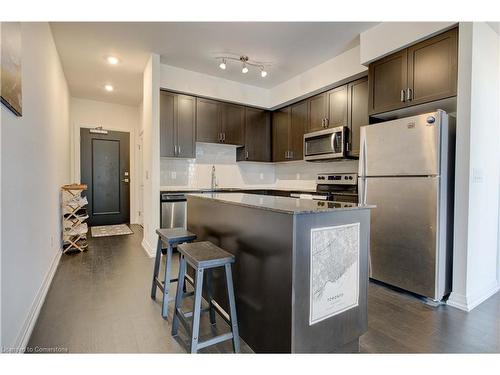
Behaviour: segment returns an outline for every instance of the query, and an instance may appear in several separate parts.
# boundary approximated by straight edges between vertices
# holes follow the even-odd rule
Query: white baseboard
[[[500,284],[494,282],[489,286],[480,291],[467,296],[453,292],[450,295],[449,299],[447,300],[447,304],[458,309],[469,312],[486,300],[492,296],[500,290]]]
[[[45,276],[45,277],[39,290],[36,295],[22,328],[17,337],[14,347],[19,349],[20,351],[24,352],[29,340],[37,320],[53,278],[57,269],[62,254],[62,250],[58,250],[53,258],[49,269]]]
[[[144,237],[141,243],[143,249],[148,257],[153,258],[155,255],[155,251],[147,241]]]

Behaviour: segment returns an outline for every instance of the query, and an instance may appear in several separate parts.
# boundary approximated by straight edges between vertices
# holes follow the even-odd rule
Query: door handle
[[[406,96],[406,100],[409,101],[413,100],[412,99],[412,90],[411,88],[407,88]]]
[[[405,102],[405,90],[403,89],[401,89],[400,97],[400,101],[403,102]]]

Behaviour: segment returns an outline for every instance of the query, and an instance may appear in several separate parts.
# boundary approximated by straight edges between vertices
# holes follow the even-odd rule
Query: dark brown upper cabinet
[[[265,110],[255,108],[245,107],[245,146],[237,149],[237,161],[244,161],[269,162],[272,160],[271,149],[271,131],[270,112]]]
[[[369,64],[369,114],[376,114],[445,98],[456,96],[457,87],[458,29],[455,28]]]
[[[289,137],[291,117],[291,112],[290,107],[286,107],[281,109],[277,110],[272,113],[272,138],[273,146],[272,148],[273,156],[272,160],[276,162],[285,161],[289,160]]]
[[[456,28],[447,32],[422,42],[414,46],[408,48],[408,86],[411,91],[406,94],[409,105],[413,105],[455,96],[457,92],[458,48],[458,29]]]
[[[213,100],[198,98],[196,100],[196,141],[210,143],[219,143],[221,140],[221,108],[220,110],[221,103]]]
[[[363,78],[347,84],[347,122],[349,130],[348,155],[352,157],[359,157],[360,141],[360,127],[369,124],[368,107],[368,81],[367,76]]]
[[[224,103],[221,104],[222,112],[221,119],[222,117],[221,126],[221,143],[243,146],[245,143],[245,106]]]
[[[330,128],[342,126],[347,126],[348,116],[348,102],[347,85],[343,85],[327,92],[328,104],[328,115],[325,121],[325,127]]]
[[[239,105],[230,104],[208,99],[201,98],[197,98],[196,110],[196,141],[210,143],[221,143],[237,145],[244,145],[244,107]]]
[[[325,119],[327,115],[328,110],[327,93],[322,93],[312,97],[307,100],[308,104],[309,117],[308,124],[308,132],[311,132],[319,130],[323,130],[325,125]]]
[[[189,96],[160,91],[160,157],[170,157],[195,158],[195,106],[196,98]]]
[[[312,132],[328,128],[347,125],[347,85],[343,85],[326,92],[307,99],[308,105],[308,109],[307,132]]]
[[[273,112],[272,122],[273,132],[273,161],[277,162],[284,161],[303,160],[303,137],[307,129],[309,101],[303,101],[298,103]]]
[[[289,155],[288,160],[303,160],[304,135],[307,131],[308,115],[308,105],[307,101],[303,101],[298,103],[291,106],[290,113],[289,147]]]

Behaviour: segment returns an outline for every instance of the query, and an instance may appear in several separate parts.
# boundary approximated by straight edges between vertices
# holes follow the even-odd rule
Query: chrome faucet
[[[218,187],[216,175],[216,170],[214,165],[212,166],[211,177],[211,188],[212,190],[216,190]]]

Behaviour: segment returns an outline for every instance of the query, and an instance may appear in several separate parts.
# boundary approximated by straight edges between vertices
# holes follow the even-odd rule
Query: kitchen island
[[[334,202],[320,201],[240,193],[187,194],[187,228],[198,235],[198,240],[208,240],[234,254],[236,259],[233,272],[240,336],[257,352],[310,353],[345,352],[358,352],[359,336],[367,330],[367,299],[370,210],[373,206],[344,207]],[[227,305],[222,272],[213,272],[214,300],[227,311]]]

